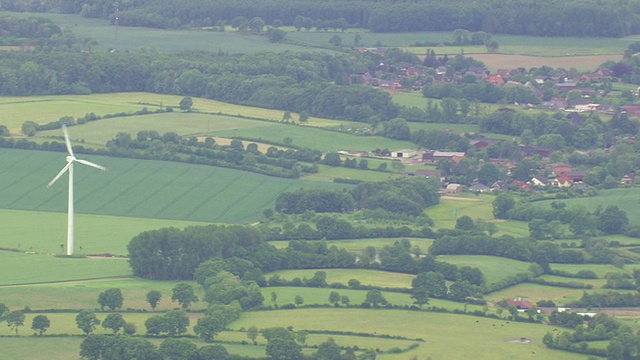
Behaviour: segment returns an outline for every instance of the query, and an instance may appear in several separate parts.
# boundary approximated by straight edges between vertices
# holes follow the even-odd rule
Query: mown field
[[[372,239],[355,239],[333,240],[327,240],[326,242],[328,246],[335,246],[353,253],[361,253],[366,248],[370,246],[379,250],[386,246],[390,246],[400,239],[394,238],[376,238]],[[412,238],[408,238],[412,247],[419,247],[422,253],[426,253],[433,241],[432,239]],[[269,243],[277,248],[286,248],[290,241],[270,241]]]

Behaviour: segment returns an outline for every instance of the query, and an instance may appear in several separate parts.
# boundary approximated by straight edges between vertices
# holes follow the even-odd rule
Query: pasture
[[[349,280],[354,279],[359,280],[362,285],[370,285],[379,287],[398,288],[410,288],[414,275],[363,269],[309,269],[307,270],[282,270],[266,274],[264,275],[267,279],[276,273],[283,279],[290,281],[296,277],[301,279],[305,278],[310,279],[318,271],[324,271],[326,274],[326,280],[328,284],[335,283],[347,284]]]
[[[132,273],[127,260],[120,258],[98,259],[70,258],[59,258],[46,254],[27,254],[12,252],[0,251],[0,285],[6,285],[49,282],[68,281],[88,279],[130,277]],[[0,286],[0,293],[7,290]],[[17,292],[22,292],[17,288],[12,288]]]
[[[75,213],[75,254],[97,254],[110,253],[118,255],[127,255],[126,248],[131,238],[144,231],[167,227],[173,227],[182,228],[193,225],[204,225],[200,222],[112,216],[84,214]],[[0,208],[0,215],[5,223],[0,228],[0,248],[8,248],[39,253],[52,254],[62,253],[60,244],[66,244],[67,212],[9,210]],[[64,210],[62,206],[60,211]]]
[[[415,339],[419,338],[424,339],[426,343],[418,342],[419,347],[406,353],[398,354],[380,354],[377,358],[385,360],[408,359],[414,356],[421,358],[465,358],[473,354],[474,359],[518,359],[530,357],[533,350],[542,359],[582,359],[584,356],[547,349],[541,341],[545,333],[552,329],[545,325],[508,322],[499,320],[460,315],[424,312],[378,309],[341,309],[301,309],[282,311],[254,312],[243,313],[240,319],[229,325],[233,329],[246,328],[260,323],[260,327],[291,326],[296,330],[322,330],[339,329],[345,331],[374,333],[378,335],[387,334]],[[532,342],[528,344],[514,344],[504,341],[521,337],[531,338]]]
[[[77,213],[208,222],[249,222],[260,218],[263,210],[272,206],[278,194],[292,188],[343,188],[335,184],[275,178],[252,173],[229,169],[189,164],[94,156],[88,156],[87,160],[106,166],[109,170],[102,172],[80,165],[76,165],[75,208]],[[63,153],[0,149],[0,174],[4,180],[0,190],[0,198],[5,209],[66,212],[66,176],[48,190],[45,185],[65,164]]]
[[[439,204],[435,206],[426,209],[425,213],[433,219],[436,228],[453,228],[457,219],[462,216],[467,215],[474,219],[489,220],[493,220],[492,209],[492,202],[495,198],[491,195],[482,195],[478,196],[467,194],[456,196],[451,196],[441,197]]]
[[[33,310],[46,310],[53,309],[57,310],[72,309],[95,309],[99,308],[97,301],[98,295],[105,290],[111,288],[121,288],[124,300],[122,309],[130,309],[150,311],[152,310],[146,300],[146,294],[153,289],[162,292],[162,298],[155,309],[159,311],[170,310],[180,306],[175,302],[171,302],[172,290],[179,281],[154,281],[130,278],[106,278],[108,279],[69,281],[62,283],[48,283],[19,286],[0,286],[0,301],[12,309],[19,309],[27,306]],[[92,260],[72,259],[81,264],[88,261],[108,263],[117,268],[115,262],[123,263],[128,267],[127,259],[106,259]],[[190,282],[194,287],[195,293],[199,298],[203,298],[203,288],[194,282]],[[189,307],[194,310],[200,310],[206,308],[206,302],[198,302]],[[65,272],[69,273],[73,270],[80,272],[76,266]],[[73,275],[67,274],[67,279],[73,279]],[[43,269],[37,262],[35,268]]]
[[[629,219],[630,224],[640,224],[640,208],[637,203],[640,203],[640,188],[634,187],[625,187],[616,189],[602,190],[598,191],[598,195],[594,197],[575,198],[569,199],[564,199],[561,201],[567,204],[567,208],[580,207],[593,211],[599,206],[603,208],[614,205],[626,212]],[[535,203],[549,206],[555,200],[548,200]]]
[[[520,284],[485,295],[486,300],[495,303],[505,299],[513,299],[520,298],[525,301],[535,303],[541,300],[553,300],[558,306],[579,300],[583,296],[584,289],[573,289],[561,287],[543,285],[531,283],[522,283]],[[576,279],[574,280],[578,281],[581,279]]]
[[[334,52],[328,49],[321,49],[306,47],[284,43],[270,43],[266,37],[251,35],[244,35],[237,32],[216,32],[204,30],[174,30],[119,26],[117,32],[117,51],[146,51],[150,50],[167,53],[177,53],[189,50],[202,50],[214,52],[241,53],[264,51],[301,51]],[[116,27],[110,24],[108,20],[92,18],[85,18],[78,15],[42,13],[28,13],[0,12],[0,15],[10,15],[14,17],[44,17],[49,19],[62,29],[70,29],[76,37],[83,39],[89,37],[97,41],[98,45],[92,49],[96,51],[106,51],[116,48]]]
[[[455,265],[459,267],[465,266],[476,267],[480,269],[484,275],[487,284],[497,283],[509,276],[519,273],[527,272],[531,264],[527,262],[493,256],[469,255],[442,255],[437,257],[437,260]]]
[[[381,249],[385,246],[393,245],[394,242],[399,240],[396,238],[378,238],[374,239],[355,239],[333,240],[327,240],[326,242],[329,247],[334,246],[338,247],[340,249],[344,249],[353,253],[359,253],[363,252],[365,248],[371,246],[377,249]],[[426,252],[433,242],[431,239],[409,238],[412,248],[416,246],[419,247],[422,253],[426,253]],[[271,241],[268,243],[277,248],[286,248],[290,241]]]

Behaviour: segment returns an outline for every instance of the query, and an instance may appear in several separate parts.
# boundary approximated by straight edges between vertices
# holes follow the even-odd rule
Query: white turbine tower
[[[66,158],[67,163],[63,168],[47,185],[47,187],[51,187],[64,173],[68,171],[68,214],[67,255],[73,255],[74,247],[74,211],[73,207],[74,203],[73,196],[74,196],[73,185],[73,164],[76,162],[102,170],[106,170],[106,168],[85,160],[75,158],[70,141],[66,125],[62,126],[65,139],[65,143],[68,151],[68,155]]]

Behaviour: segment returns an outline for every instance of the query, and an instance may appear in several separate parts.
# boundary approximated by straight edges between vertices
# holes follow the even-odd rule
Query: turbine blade
[[[66,147],[67,147],[69,155],[74,156],[68,132],[66,125],[62,125],[62,127],[64,134]]]
[[[96,168],[102,170],[106,170],[106,167],[84,160],[80,159],[76,159],[75,161],[82,164]]]
[[[66,166],[62,168],[62,169],[47,185],[47,187],[51,187],[69,168],[71,166],[72,162],[68,162]]]

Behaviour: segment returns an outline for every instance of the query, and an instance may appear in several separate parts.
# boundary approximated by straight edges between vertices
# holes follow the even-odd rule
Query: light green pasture
[[[127,255],[126,246],[133,237],[144,231],[167,227],[183,228],[187,226],[206,224],[200,222],[112,216],[83,214],[75,213],[75,254],[97,254],[110,253],[118,255]],[[60,244],[66,244],[66,228],[67,216],[66,212],[49,212],[0,209],[0,216],[5,224],[0,229],[0,247],[17,249],[26,252],[49,253],[62,254]]]
[[[71,281],[63,283],[45,284],[37,284],[26,286],[0,286],[0,301],[12,309],[21,309],[27,306],[33,310],[64,309],[89,309],[100,308],[97,299],[99,294],[109,288],[121,288],[124,300],[122,309],[129,309],[153,311],[146,300],[146,294],[153,289],[161,292],[162,297],[156,309],[163,312],[180,306],[171,300],[172,290],[179,282],[175,281],[153,281],[129,278],[126,279],[111,279],[80,281]],[[204,294],[202,287],[194,282],[187,282],[193,285],[196,294],[201,300]],[[190,308],[196,310],[206,308],[207,304],[201,301],[193,304]],[[103,262],[116,261],[115,260],[104,260],[93,260]],[[127,263],[126,259],[117,261]]]
[[[260,51],[265,50],[278,52],[283,51],[296,51],[333,52],[330,50],[305,47],[283,43],[270,43],[266,37],[239,33],[235,31],[217,32],[202,30],[174,30],[119,26],[117,32],[117,50],[122,51],[155,51],[169,53],[176,53],[189,50],[202,50],[214,52],[243,53]],[[80,39],[89,37],[95,39],[98,43],[94,51],[106,51],[116,47],[116,27],[110,24],[108,20],[89,18],[84,18],[78,15],[57,14],[0,12],[0,15],[10,15],[16,17],[47,17],[63,29],[68,28]]]
[[[360,253],[367,247],[371,246],[377,249],[381,249],[386,246],[390,246],[394,244],[394,242],[399,240],[396,238],[378,238],[376,239],[356,239],[334,240],[327,240],[326,242],[328,246],[335,246],[353,253]],[[418,246],[424,254],[425,254],[433,242],[433,240],[431,239],[408,238],[412,246]],[[289,241],[271,241],[268,243],[278,248],[285,248],[289,245]]]
[[[379,359],[407,359],[415,356],[423,359],[428,357],[454,359],[473,357],[475,359],[520,359],[530,357],[533,350],[540,358],[551,359],[582,359],[583,356],[547,349],[541,341],[545,333],[552,329],[545,325],[509,322],[499,320],[460,315],[425,312],[373,309],[303,309],[283,311],[251,312],[242,314],[241,318],[229,326],[234,329],[256,326],[260,328],[278,326],[292,326],[296,330],[321,330],[340,329],[340,331],[367,332],[379,335],[385,334],[424,339],[427,343],[418,343],[419,347],[407,353],[396,355],[378,355]],[[523,337],[532,339],[531,344],[515,344],[504,341],[510,339],[517,339]]]
[[[265,274],[266,279],[277,273],[282,279],[291,280],[297,277],[301,279],[305,278],[310,279],[318,271],[324,271],[326,274],[326,279],[327,283],[340,283],[346,285],[350,279],[355,279],[360,281],[362,285],[369,285],[381,287],[400,288],[410,288],[412,279],[415,277],[414,275],[388,272],[374,270],[358,269],[317,269],[313,270],[310,269],[306,270],[283,270]]]
[[[549,275],[542,275],[537,278],[540,279],[553,282],[576,283],[588,284],[593,286],[593,289],[601,289],[607,283],[607,279],[585,279],[571,278],[559,276]]]
[[[582,207],[593,212],[599,205],[605,208],[613,205],[617,206],[622,210],[626,212],[631,224],[640,224],[640,208],[637,203],[640,203],[640,188],[636,187],[627,187],[623,188],[606,190],[600,190],[597,196],[592,197],[565,199],[561,201],[566,203],[568,208],[575,207]],[[551,206],[550,205],[553,200],[548,200],[535,203]]]
[[[127,260],[120,258],[101,259],[67,258],[59,258],[45,254],[27,254],[12,252],[0,251],[0,285],[6,285],[32,283],[65,281],[103,278],[130,277],[132,273]],[[26,297],[24,301],[30,301]],[[1,286],[0,292],[4,290]],[[17,292],[19,290],[10,290]]]
[[[467,255],[442,255],[437,257],[437,260],[455,265],[459,267],[465,266],[476,267],[480,269],[484,275],[487,284],[497,283],[507,277],[518,273],[527,272],[531,264],[527,262],[493,256]]]
[[[607,273],[632,273],[635,268],[638,268],[638,265],[628,265],[622,268],[609,264],[551,264],[552,270],[557,270],[564,271],[570,273],[575,274],[581,270],[590,270],[597,274],[598,278],[604,278]]]
[[[454,197],[449,197],[441,198],[439,204],[435,206],[427,208],[424,212],[434,220],[436,228],[453,228],[457,219],[462,216],[466,215],[471,217],[472,219],[493,220],[492,209],[492,202],[495,198],[491,195],[483,195],[477,196],[475,195],[465,194]]]

